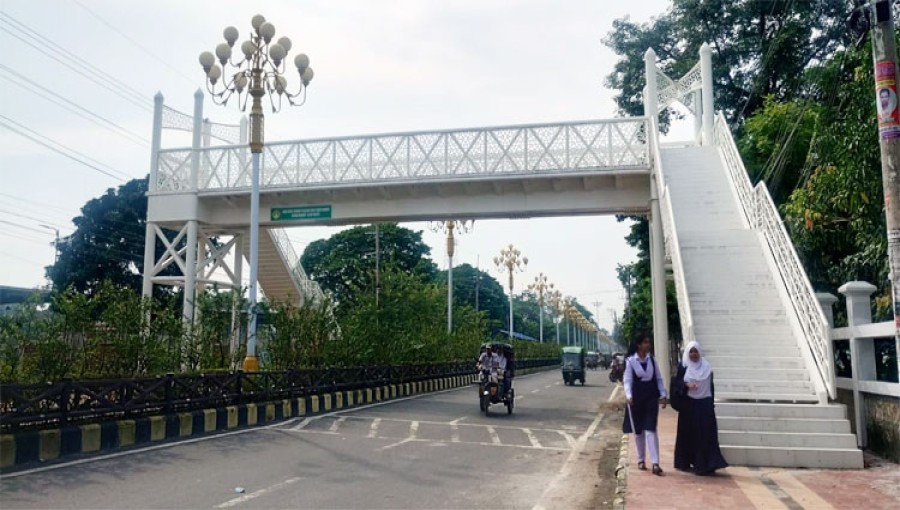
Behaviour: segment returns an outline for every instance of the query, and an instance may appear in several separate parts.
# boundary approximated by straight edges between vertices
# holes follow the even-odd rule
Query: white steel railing
[[[506,175],[561,174],[609,170],[650,169],[646,118],[633,118],[426,132],[419,132],[271,143],[265,146],[261,164],[261,188],[322,187],[430,180],[465,179]],[[161,150],[156,191],[163,193],[190,189],[195,181],[199,190],[222,190],[246,188],[250,187],[249,152],[245,146],[234,145],[199,149],[199,175],[192,179],[190,161],[192,149],[188,148]]]
[[[723,115],[719,112],[715,127],[715,140],[723,155],[731,180],[736,190],[746,223],[753,229],[761,233],[780,273],[781,281],[789,297],[807,347],[823,386],[831,398],[835,398],[835,383],[833,363],[833,346],[830,339],[830,327],[798,255],[766,186],[762,182],[753,188],[734,141]]]
[[[292,278],[304,296],[304,301],[311,300],[316,303],[321,303],[324,296],[320,286],[317,282],[310,280],[302,266],[291,241],[286,231],[282,229],[273,228],[268,230],[272,238],[282,260],[290,270]]]
[[[683,262],[681,258],[680,245],[674,221],[674,215],[669,188],[665,181],[664,170],[662,166],[659,147],[659,137],[655,119],[651,120],[650,137],[651,153],[655,167],[657,189],[659,194],[661,218],[662,222],[666,252],[671,262],[677,298],[680,321],[683,339],[694,339],[692,313],[685,279]]]

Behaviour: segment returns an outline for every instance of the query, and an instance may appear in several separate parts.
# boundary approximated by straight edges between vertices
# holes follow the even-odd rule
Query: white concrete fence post
[[[859,380],[875,379],[874,350],[874,343],[870,341],[862,341],[853,334],[854,327],[871,323],[871,295],[878,289],[870,283],[859,281],[846,282],[838,291],[846,296],[848,324],[851,330],[850,347],[854,408],[854,415],[858,447],[865,448],[868,444],[866,427],[864,394],[859,389]]]

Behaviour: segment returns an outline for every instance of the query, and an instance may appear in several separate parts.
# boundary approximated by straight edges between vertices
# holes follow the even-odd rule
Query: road
[[[80,459],[0,477],[0,506],[4,508],[236,508],[523,508],[536,509],[597,507],[612,499],[614,455],[620,435],[621,414],[606,403],[615,387],[603,371],[589,372],[587,386],[566,387],[557,370],[516,378],[517,401],[514,415],[508,416],[503,406],[493,406],[489,417],[479,412],[475,387],[470,387],[423,395],[303,419],[297,418],[266,427]]]

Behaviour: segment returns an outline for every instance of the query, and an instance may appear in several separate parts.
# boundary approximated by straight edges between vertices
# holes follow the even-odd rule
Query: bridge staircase
[[[715,371],[715,392],[720,444],[727,460],[733,465],[826,468],[863,468],[863,459],[843,406],[827,403],[834,390],[833,372],[827,359],[827,326],[764,184],[753,190],[723,118],[718,117],[715,145],[659,148],[657,157],[661,205],[667,250],[672,261],[684,336],[697,338]]]
[[[286,301],[297,305],[301,305],[311,300],[317,303],[322,297],[322,291],[317,283],[309,279],[299,262],[299,258],[293,248],[285,230],[277,228],[260,229],[258,256],[258,282],[268,300]],[[243,255],[249,260],[250,252],[249,243],[244,243]]]

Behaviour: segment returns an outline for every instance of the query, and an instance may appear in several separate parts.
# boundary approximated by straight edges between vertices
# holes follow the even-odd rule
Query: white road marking
[[[500,440],[499,436],[493,426],[487,426],[487,430],[491,438],[492,442],[492,444],[498,445],[502,444]]]
[[[416,439],[416,435],[419,427],[419,422],[417,421],[412,421],[411,423],[410,421],[409,435],[410,439]]]
[[[465,420],[468,417],[464,416],[459,418],[458,418],[449,422],[449,424],[454,425],[458,424],[461,421]]]
[[[334,421],[331,425],[329,429],[330,433],[331,432],[337,433],[340,425],[346,418],[344,417],[340,417]]]
[[[456,443],[460,443],[459,429],[457,424],[451,422],[450,426],[451,430],[451,442]]]
[[[305,428],[312,420],[312,418],[306,418],[301,421],[295,426],[290,429],[292,430],[301,430]]]
[[[522,429],[523,431],[527,436],[532,446],[536,447],[537,448],[542,448],[542,446],[535,436],[534,435],[529,429],[525,428],[526,429]]]
[[[367,437],[372,438],[378,437],[377,436],[378,428],[380,424],[381,420],[381,418],[375,418],[372,423],[370,427],[370,430]]]
[[[608,397],[608,402],[612,402],[616,396],[620,388],[621,387],[617,385],[613,390],[609,398]]]
[[[576,446],[576,442],[575,438],[566,432],[564,431],[557,431],[557,433],[563,437],[571,448],[573,448]]]
[[[546,384],[545,389],[547,389],[551,388],[551,385],[547,385]]]
[[[347,416],[347,420],[365,420],[380,419],[384,421],[408,423],[412,420],[399,418],[377,417],[369,415],[361,415],[359,416]],[[490,425],[474,423],[457,423],[461,427],[476,427],[485,428],[490,427],[495,429],[522,430],[522,427],[509,426],[505,425]],[[416,420],[419,424],[438,425],[450,425],[454,422],[446,422],[423,420]],[[577,433],[581,432],[578,426],[566,425],[562,427],[565,431]],[[561,429],[537,428],[530,427],[529,430],[556,433]]]
[[[603,418],[604,414],[599,413],[588,429],[578,438],[575,448],[571,449],[570,454],[560,471],[547,487],[541,497],[538,503],[534,505],[533,510],[544,510],[549,507],[541,503],[546,501],[547,496],[553,492],[570,474],[574,466],[576,461],[586,446],[588,438],[593,435]]]
[[[381,452],[410,442],[417,441],[415,440],[417,439],[408,437],[402,440],[380,448]]]
[[[292,478],[257,491],[251,492],[230,500],[216,506],[215,508],[228,508],[251,500],[268,493],[297,482],[304,478],[298,477],[296,478]]]
[[[537,393],[541,390],[539,389],[535,389],[530,392],[532,393]]]

